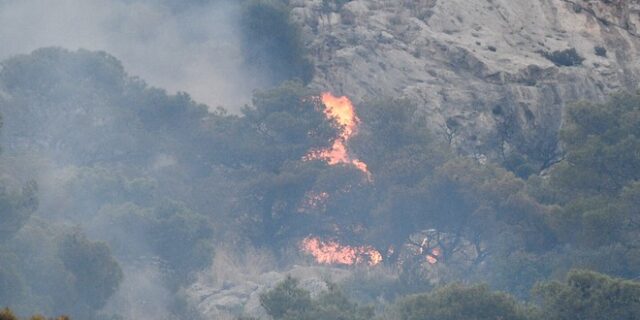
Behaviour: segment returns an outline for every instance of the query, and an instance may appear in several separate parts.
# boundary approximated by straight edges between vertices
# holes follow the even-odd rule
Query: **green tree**
[[[374,311],[370,308],[358,306],[358,304],[352,302],[334,285],[330,284],[328,290],[320,294],[316,299],[312,299],[309,292],[300,288],[297,280],[288,276],[286,279],[273,289],[261,295],[260,300],[262,305],[270,316],[275,320],[331,320],[335,319],[350,320],[360,320],[371,319]]]
[[[198,271],[209,263],[213,254],[212,239],[214,235],[211,224],[206,217],[186,207],[184,203],[166,200],[151,207],[143,207],[130,203],[125,203],[121,205],[110,205],[103,207],[100,214],[105,219],[97,222],[99,225],[108,223],[123,234],[113,232],[105,234],[117,255],[125,259],[150,253],[161,259],[169,274],[166,279],[171,288],[177,288],[184,283],[193,272]],[[132,245],[132,243],[144,243],[151,248],[151,253],[145,247],[142,252],[140,246]]]
[[[558,168],[553,176],[555,183],[574,195],[614,195],[622,189],[628,182],[638,180],[640,176],[640,154],[636,151],[640,149],[640,94],[621,93],[611,97],[605,104],[599,104],[584,102],[568,107],[566,113],[566,122],[561,132],[561,136],[566,152],[566,162]]]
[[[312,306],[312,300],[309,292],[299,288],[298,283],[299,285],[299,281],[289,276],[272,290],[261,295],[260,298],[261,305],[264,307],[268,314],[276,319],[282,319],[289,314],[299,315],[309,311]]]
[[[109,248],[105,243],[99,242],[91,242],[82,234],[76,231],[65,236],[61,242],[59,248],[59,255],[65,267],[73,276],[73,281],[77,294],[78,301],[94,310],[102,308],[110,297],[114,294],[123,279],[123,273],[120,267],[116,261],[112,256]]]
[[[407,297],[399,301],[396,305],[397,318],[403,320],[493,320],[497,319],[512,320],[518,320],[533,319],[534,310],[520,304],[512,297],[504,293],[490,291],[487,286],[479,285],[468,287],[456,284],[435,290],[431,293]]]
[[[254,96],[252,106],[246,106],[242,111],[242,117],[238,118],[219,114],[211,129],[215,137],[221,139],[214,142],[214,147],[226,158],[220,159],[223,164],[234,167],[245,166],[250,166],[255,169],[279,172],[281,167],[287,162],[300,161],[309,151],[327,147],[337,135],[340,129],[336,122],[326,120],[324,113],[324,107],[319,99],[314,96],[314,92],[306,88],[299,82],[287,82],[276,88],[261,92],[257,92]]]
[[[535,292],[541,299],[544,318],[552,320],[577,319],[591,320],[602,319],[640,319],[640,284],[636,282],[614,278],[590,271],[575,270],[569,273],[565,282],[552,282],[540,284],[536,287]]]
[[[548,182],[538,181],[537,191],[541,196],[561,205],[554,215],[547,215],[547,223],[562,242],[573,245],[573,250],[564,254],[566,264],[572,267],[587,268],[620,276],[631,277],[637,276],[637,268],[633,267],[640,255],[640,248],[636,245],[640,228],[636,206],[636,196],[638,192],[637,181],[640,177],[640,138],[640,93],[619,93],[611,97],[607,102],[600,104],[584,102],[568,107],[566,111],[566,122],[561,132],[561,137],[566,153],[566,160],[550,170]],[[548,189],[543,193],[539,193],[543,188]]]

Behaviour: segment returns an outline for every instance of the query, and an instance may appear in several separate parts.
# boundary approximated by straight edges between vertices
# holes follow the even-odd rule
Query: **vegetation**
[[[607,49],[605,47],[601,46],[597,46],[593,48],[596,55],[602,57],[606,58],[607,56]]]
[[[568,274],[566,283],[556,282],[547,283],[537,286],[535,291],[542,297],[543,317],[550,320],[572,319],[640,319],[640,283],[636,282],[613,278],[590,271],[573,271]]]
[[[577,53],[575,47],[570,49],[553,51],[554,52],[542,52],[541,54],[546,58],[558,66],[565,67],[580,66],[585,59]]]
[[[595,272],[580,270],[573,270],[568,274],[565,282],[554,281],[541,283],[533,290],[542,301],[540,305],[531,305],[522,303],[507,293],[492,291],[485,285],[472,285],[452,284],[438,288],[426,294],[412,295],[398,300],[385,314],[386,318],[405,320],[461,320],[465,319],[484,320],[500,319],[509,320],[546,319],[558,320],[567,319],[640,319],[640,284],[636,282],[613,278]],[[262,304],[273,319],[307,319],[311,320],[328,319],[371,319],[372,315],[370,309],[360,307],[348,301],[336,287],[332,286],[317,299],[311,299],[308,291],[301,289],[295,279],[288,278],[275,288],[261,296]],[[320,310],[334,310],[334,314],[330,315],[316,312]]]
[[[298,281],[289,277],[274,289],[261,295],[260,300],[262,305],[270,316],[275,320],[293,320],[304,319],[306,320],[325,319],[364,320],[373,318],[373,310],[370,308],[360,307],[356,304],[349,301],[334,285],[330,285],[328,291],[321,293],[319,297],[312,299],[309,292],[299,287]]]
[[[345,143],[352,157],[366,163],[372,178],[351,164],[333,164],[306,156],[312,151],[329,147],[346,129],[333,119],[327,119],[319,94],[298,81],[286,81],[276,88],[254,94],[253,103],[234,115],[222,109],[210,112],[183,93],[170,95],[127,75],[119,62],[105,53],[47,48],[4,61],[0,73],[0,107],[5,123],[2,139],[4,152],[0,160],[0,302],[21,314],[69,314],[72,318],[101,319],[116,316],[109,303],[122,298],[128,281],[145,280],[148,273],[160,274],[156,282],[170,292],[182,292],[211,261],[217,244],[226,244],[241,252],[246,248],[260,248],[284,266],[309,259],[298,252],[301,239],[312,235],[350,245],[370,245],[383,255],[382,268],[391,276],[352,282],[344,293],[333,285],[317,296],[305,291],[295,279],[289,279],[260,297],[261,306],[275,319],[371,319],[375,312],[350,295],[367,289],[366,299],[383,304],[399,319],[534,319],[606,318],[636,319],[639,295],[635,280],[640,274],[640,217],[637,209],[640,204],[640,94],[620,93],[604,104],[582,103],[569,107],[558,139],[533,149],[549,151],[543,156],[483,160],[451,150],[451,142],[434,135],[425,114],[410,101],[384,98],[364,101],[356,107],[361,122],[354,137]],[[284,28],[289,22],[280,4],[253,1],[247,8]],[[177,293],[161,312],[185,319],[191,310]],[[507,110],[493,112],[505,119],[504,134],[512,134]],[[315,194],[328,194],[318,204],[308,200]],[[554,162],[558,142],[564,151]]]
[[[0,320],[19,320],[19,319],[10,309],[6,308],[5,308],[1,310],[0,311]],[[54,318],[47,318],[43,316],[39,315],[35,315],[31,317],[30,316],[29,320],[48,320],[46,319],[55,320],[70,320],[70,318],[66,316],[62,316]]]
[[[396,307],[399,319],[405,320],[432,319],[442,319],[446,320],[463,319],[511,319],[515,320],[522,319],[529,319],[533,311],[523,307],[512,297],[503,293],[492,292],[485,286],[479,286],[465,287],[461,285],[451,285],[435,290],[427,295],[419,295],[406,298],[399,302]]]

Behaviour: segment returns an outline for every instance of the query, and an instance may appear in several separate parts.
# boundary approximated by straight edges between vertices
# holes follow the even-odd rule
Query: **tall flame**
[[[304,158],[305,160],[322,159],[326,159],[329,165],[334,165],[342,163],[351,164],[367,175],[371,179],[371,175],[366,164],[360,160],[351,158],[347,149],[346,142],[356,133],[360,121],[355,113],[355,109],[351,101],[345,96],[337,97],[327,91],[321,95],[321,99],[325,107],[324,113],[328,119],[335,119],[342,128],[340,136],[335,139],[331,147],[326,149],[312,151]]]
[[[302,241],[301,246],[302,250],[313,256],[318,263],[325,264],[332,264],[353,265],[363,263],[367,263],[372,266],[379,264],[383,259],[379,251],[370,246],[360,246],[356,247],[343,245],[335,241],[322,241],[318,238],[312,237],[307,237]]]

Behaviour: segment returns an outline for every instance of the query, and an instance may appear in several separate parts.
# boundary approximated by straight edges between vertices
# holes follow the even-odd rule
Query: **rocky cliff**
[[[381,96],[406,97],[414,101],[428,113],[434,126],[465,151],[495,157],[507,150],[517,149],[543,164],[552,160],[556,153],[553,137],[560,124],[563,106],[578,100],[602,100],[610,93],[621,90],[635,90],[640,76],[640,0],[354,0],[350,1],[292,0],[294,18],[303,26],[305,38],[316,65],[316,75],[312,85],[320,89],[328,89],[348,95],[358,101]]]

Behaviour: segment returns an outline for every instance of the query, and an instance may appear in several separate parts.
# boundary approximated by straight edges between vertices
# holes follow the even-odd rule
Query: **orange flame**
[[[370,246],[364,246],[354,247],[341,244],[335,241],[329,241],[325,242],[315,237],[307,237],[302,241],[301,246],[302,250],[313,256],[318,263],[325,264],[334,264],[353,265],[366,262],[372,266],[379,264],[383,259],[381,254],[377,250]]]
[[[441,254],[441,252],[439,248],[436,248],[432,249],[430,254],[427,255],[426,259],[429,264],[436,264],[439,260],[439,258]]]
[[[321,94],[321,99],[325,107],[324,113],[328,119],[333,119],[338,122],[342,128],[340,136],[334,140],[331,148],[313,151],[303,158],[306,160],[326,159],[329,165],[334,165],[342,163],[351,164],[366,174],[369,179],[371,179],[371,175],[366,164],[358,159],[352,159],[348,152],[345,144],[356,132],[360,121],[355,113],[355,109],[351,101],[346,96],[336,97],[328,92]]]

